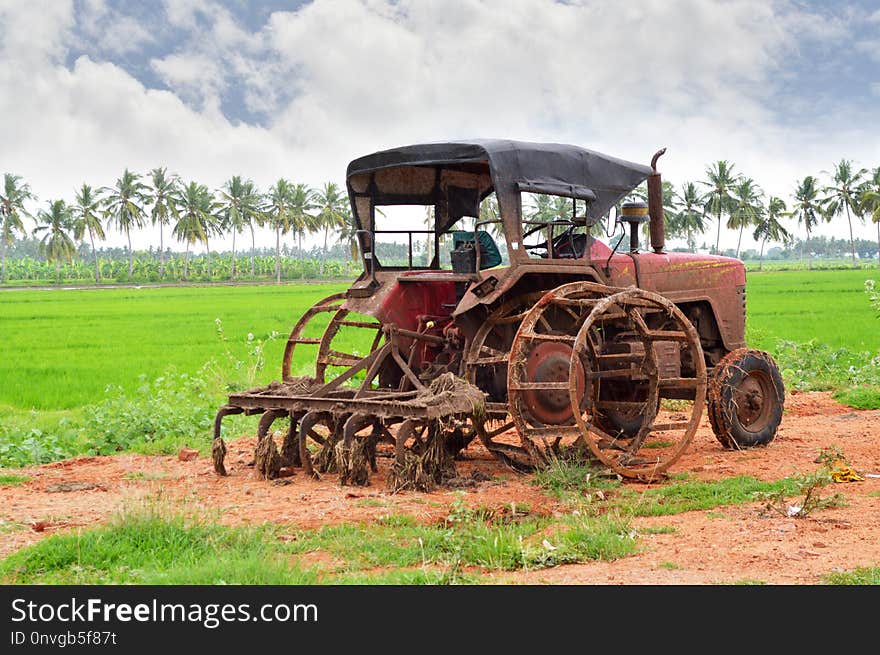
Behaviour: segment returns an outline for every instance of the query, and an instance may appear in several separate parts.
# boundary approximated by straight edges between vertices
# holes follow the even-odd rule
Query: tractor
[[[284,353],[280,381],[232,395],[216,415],[214,435],[215,470],[224,476],[225,444],[219,433],[223,416],[239,413],[260,415],[255,461],[259,476],[272,479],[285,467],[301,467],[314,475],[334,470],[342,483],[366,484],[376,468],[377,446],[387,442],[393,458],[392,488],[428,488],[448,475],[450,463],[474,442],[516,471],[535,470],[564,455],[586,459],[625,479],[651,481],[663,476],[691,442],[705,409],[714,434],[724,448],[737,449],[768,444],[775,436],[782,417],[785,390],[777,366],[768,353],[746,347],[746,272],[739,259],[666,251],[661,176],[656,166],[664,147],[645,166],[572,145],[504,140],[476,140],[411,145],[372,153],[349,162],[346,179],[362,272],[345,292],[329,296],[308,309],[292,328]],[[279,451],[270,432],[273,421],[288,417],[290,425]],[[634,191],[647,180],[646,202],[632,200]],[[314,360],[314,368],[298,376],[296,366]]]

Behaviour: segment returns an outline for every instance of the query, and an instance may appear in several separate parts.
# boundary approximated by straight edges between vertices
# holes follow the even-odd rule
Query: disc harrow
[[[370,474],[377,472],[377,443],[393,445],[394,469],[388,484],[395,492],[407,488],[428,489],[447,475],[452,458],[469,444],[475,433],[472,417],[484,418],[486,394],[448,371],[426,381],[413,369],[418,343],[445,346],[448,340],[428,332],[433,323],[429,321],[418,332],[376,322],[348,320],[349,311],[342,306],[343,295],[339,294],[318,301],[295,325],[288,340],[282,367],[283,381],[230,395],[228,404],[219,410],[214,423],[214,462],[217,475],[227,475],[224,463],[226,447],[219,433],[223,416],[242,413],[259,415],[254,467],[256,476],[267,480],[281,476],[283,468],[301,467],[308,476],[337,473],[341,484],[368,485]],[[365,357],[332,349],[333,341],[344,327],[377,332],[359,340],[371,344]],[[318,346],[314,376],[291,376],[292,355],[297,345]],[[280,450],[275,445],[270,428],[281,417],[291,420]],[[332,314],[320,337],[304,337],[308,324],[323,314]],[[384,371],[386,382],[380,381]]]

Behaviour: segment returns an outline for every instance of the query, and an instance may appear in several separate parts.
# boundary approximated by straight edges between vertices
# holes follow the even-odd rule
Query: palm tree
[[[694,182],[687,182],[681,185],[680,191],[674,191],[674,199],[676,210],[670,220],[672,234],[685,234],[689,250],[696,251],[696,244],[694,236],[695,232],[702,233],[706,231],[705,216],[705,211],[702,206],[704,199]]]
[[[75,239],[82,240],[86,232],[88,233],[94,260],[96,284],[100,282],[100,272],[95,243],[95,236],[100,240],[106,239],[101,221],[100,210],[102,200],[99,193],[93,191],[92,187],[84,183],[76,194],[76,204],[73,210],[75,214],[74,231]]]
[[[736,183],[738,176],[734,176],[733,171],[734,165],[725,160],[720,160],[710,165],[706,170],[707,181],[699,182],[710,189],[705,196],[706,203],[705,208],[707,213],[715,214],[718,226],[716,239],[715,252],[719,253],[720,243],[721,217],[723,213],[729,213],[733,202],[731,195],[732,187]]]
[[[877,226],[878,254],[878,265],[880,265],[880,167],[873,169],[871,177],[863,186],[860,193],[860,207],[861,211],[868,214]]]
[[[205,245],[207,258],[206,263],[206,273],[209,281],[212,279],[212,263],[210,245],[210,238],[214,236],[221,236],[223,232],[222,217],[220,214],[221,205],[214,197],[213,193],[204,185],[196,185],[202,188],[202,193],[204,197],[204,211],[199,213],[199,220],[201,221],[204,234],[203,241]]]
[[[859,209],[859,187],[867,170],[862,168],[853,173],[852,161],[843,159],[836,164],[832,177],[833,183],[823,188],[823,193],[828,194],[821,201],[825,208],[825,212],[829,220],[841,213],[845,213],[848,221],[852,256],[852,263],[854,268],[858,266],[856,262],[851,213],[855,213],[863,222]]]
[[[557,218],[557,208],[554,204],[554,197],[547,194],[531,194],[530,201],[530,210],[526,217],[531,221],[543,223],[549,222]]]
[[[799,225],[803,224],[806,232],[806,245],[808,260],[808,268],[812,268],[812,254],[810,248],[810,239],[812,230],[819,224],[821,218],[826,218],[818,196],[817,178],[811,176],[807,176],[802,180],[798,182],[794,195],[795,204],[790,214],[797,219]]]
[[[729,219],[726,226],[730,229],[739,229],[739,233],[735,257],[739,258],[743,229],[747,226],[757,225],[764,210],[761,199],[764,194],[751,178],[740,177],[733,188],[733,204],[729,212]]]
[[[771,196],[768,202],[766,212],[763,212],[757,224],[753,237],[756,241],[760,239],[761,243],[759,266],[759,270],[762,270],[764,247],[768,238],[774,241],[787,241],[789,237],[788,231],[784,228],[780,222],[780,218],[789,215],[786,210],[786,203],[780,198],[775,196]]]
[[[10,173],[4,173],[4,184],[0,198],[0,252],[2,252],[2,275],[0,275],[0,282],[5,283],[7,278],[7,269],[6,254],[7,246],[13,244],[15,231],[26,236],[26,231],[21,220],[21,215],[30,218],[30,214],[24,209],[24,202],[28,200],[36,200],[35,196],[31,193],[29,185],[21,182],[21,177]]]
[[[60,265],[62,260],[70,262],[76,252],[76,246],[69,233],[74,229],[74,220],[71,209],[63,200],[49,201],[49,211],[39,210],[37,217],[37,225],[34,230],[34,237],[45,231],[39,247],[41,253],[51,262],[55,263],[56,278],[60,283]]]
[[[290,199],[291,228],[298,237],[299,260],[303,260],[302,238],[308,232],[312,232],[318,227],[315,217],[310,213],[315,207],[315,192],[305,184],[299,183],[292,187]],[[305,270],[303,266],[302,271],[303,277]]]
[[[160,234],[160,262],[159,277],[164,278],[165,265],[164,238],[163,229],[176,215],[176,206],[180,203],[179,178],[175,175],[168,175],[165,167],[157,167],[150,171],[152,187],[150,194],[144,198],[148,202],[152,202],[151,220],[153,225],[158,225]]]
[[[266,207],[265,205],[266,197],[260,193],[252,183],[248,181],[248,195],[253,196],[251,201],[253,208],[253,213],[246,214],[247,224],[250,230],[252,242],[250,268],[251,278],[255,278],[255,225],[261,227],[267,222]]]
[[[253,256],[254,248],[254,236],[253,229],[254,223],[259,221],[261,199],[255,188],[253,181],[249,179],[243,179],[238,174],[227,180],[219,192],[220,198],[219,203],[223,221],[223,227],[232,231],[232,248],[231,279],[235,281],[236,273],[236,235],[249,226],[251,230],[252,240],[251,275],[253,276],[254,270]]]
[[[131,244],[130,232],[134,228],[142,228],[145,223],[145,214],[142,206],[148,186],[140,181],[140,176],[130,171],[126,168],[122,176],[117,179],[114,187],[101,189],[110,193],[104,200],[105,216],[108,226],[115,225],[117,229],[125,234],[128,242],[129,262],[129,278],[133,273],[133,252]]]
[[[323,276],[328,249],[328,237],[331,230],[336,231],[345,227],[349,208],[347,195],[342,192],[338,184],[331,182],[326,182],[321,190],[317,191],[314,196],[314,203],[317,210],[315,223],[319,228],[324,230],[324,238],[323,251],[319,275]]]
[[[350,211],[346,211],[345,220],[344,224],[339,231],[338,243],[347,243],[352,261],[358,261],[358,256],[357,225],[354,217]],[[430,245],[430,238],[428,242]]]
[[[293,186],[288,180],[281,178],[270,188],[267,198],[268,202],[266,213],[269,222],[276,232],[276,242],[275,273],[276,283],[280,284],[281,279],[280,256],[280,243],[281,235],[286,233],[291,229],[293,220],[291,210]]]
[[[495,237],[499,238],[503,237],[503,226],[501,223],[501,216],[496,194],[492,192],[482,200],[480,206],[480,221],[493,221],[484,226],[486,230]]]
[[[182,191],[181,203],[177,215],[177,221],[171,233],[180,241],[186,243],[183,273],[183,279],[188,281],[188,263],[190,247],[195,244],[201,242],[207,244],[212,223],[213,205],[211,195],[206,186],[191,181]]]

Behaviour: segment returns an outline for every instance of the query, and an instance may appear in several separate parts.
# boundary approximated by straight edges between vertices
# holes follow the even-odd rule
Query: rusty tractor
[[[215,420],[215,469],[225,475],[221,419],[231,413],[259,414],[256,466],[260,477],[273,478],[285,467],[301,466],[308,473],[336,471],[342,483],[365,484],[376,469],[377,445],[388,443],[393,462],[390,483],[394,489],[425,489],[447,477],[454,457],[476,439],[495,457],[517,471],[534,470],[565,454],[588,459],[623,477],[650,481],[663,475],[691,442],[705,409],[719,443],[732,449],[768,444],[775,437],[782,414],[785,389],[772,356],[745,346],[746,274],[739,259],[666,251],[659,150],[648,167],[570,145],[494,140],[413,145],[374,153],[350,162],[346,181],[364,270],[347,291],[323,299],[305,312],[289,333],[279,382],[230,396]],[[291,424],[279,451],[270,433],[274,420],[288,417]],[[308,347],[315,367],[308,375],[294,375],[294,366]],[[624,202],[647,179],[647,202]],[[419,213],[402,223],[393,210],[415,207]],[[646,226],[651,247],[640,249],[640,230]],[[619,249],[629,226],[628,248]]]

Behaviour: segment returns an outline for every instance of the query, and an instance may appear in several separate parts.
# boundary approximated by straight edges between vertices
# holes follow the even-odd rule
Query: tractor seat
[[[457,272],[472,272],[475,268],[474,235],[473,231],[458,230],[451,233],[453,238],[453,249],[451,253],[453,268]],[[501,265],[502,259],[498,247],[491,235],[486,230],[477,230],[477,239],[480,249],[480,269],[486,269]]]

